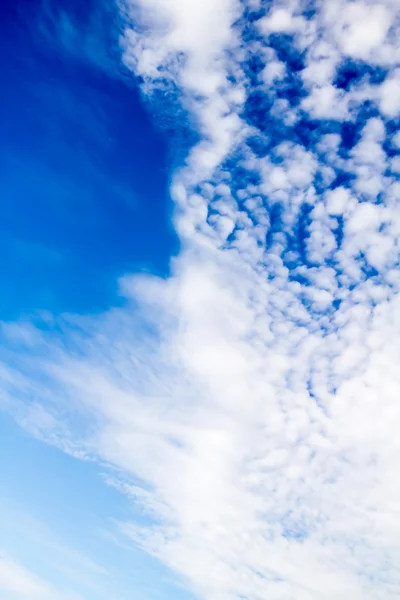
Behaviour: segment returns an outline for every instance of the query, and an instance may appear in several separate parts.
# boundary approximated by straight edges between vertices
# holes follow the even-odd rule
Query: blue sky
[[[87,2],[84,10],[79,3],[7,2],[2,4],[1,33],[1,51],[8,60],[2,61],[1,78],[4,83],[1,101],[1,245],[2,263],[1,318],[7,321],[26,319],[45,310],[53,314],[97,312],[119,302],[117,278],[126,271],[141,270],[164,274],[168,272],[169,256],[177,251],[178,243],[170,221],[171,206],[168,192],[170,152],[167,139],[153,124],[142,103],[137,85],[122,66],[118,49],[110,58],[110,43],[117,45],[109,18],[118,16],[114,7]],[[99,466],[77,460],[29,436],[3,413],[0,419],[2,499],[1,545],[46,579],[69,580],[69,574],[60,576],[49,564],[47,542],[41,547],[42,528],[46,529],[49,545],[66,546],[65,568],[76,569],[81,557],[68,559],[68,547],[106,562],[116,571],[110,589],[105,581],[106,597],[130,598],[134,588],[136,597],[166,597],[171,577],[149,558],[141,556],[132,548],[110,542],[102,536],[112,521],[132,513],[132,508],[120,493],[104,483]],[[89,588],[87,599],[100,596]],[[75,40],[88,49],[75,48]],[[89,571],[86,580],[96,579]]]
[[[2,3],[0,29],[2,95],[0,100],[1,272],[0,317],[0,596],[6,600],[186,600],[194,597],[206,600],[321,600],[379,600],[399,597],[400,537],[398,466],[400,316],[400,130],[399,8],[394,0],[333,0],[310,3],[299,0],[150,0],[100,1],[22,0]]]
[[[117,43],[101,23],[101,19],[118,17],[112,6],[105,16],[101,5],[88,2],[85,10],[79,9],[80,3],[11,2],[2,4],[2,51],[9,59],[3,62],[2,78],[5,83],[2,99],[2,188],[3,206],[2,231],[3,277],[9,282],[2,294],[2,313],[13,318],[33,310],[49,310],[53,312],[102,310],[116,300],[116,277],[128,270],[148,269],[164,273],[168,271],[168,257],[178,246],[170,221],[171,207],[168,200],[168,141],[155,128],[141,101],[137,87],[120,64],[117,51],[110,58],[110,43]],[[98,47],[105,55],[98,57]]]
[[[28,568],[44,579],[63,589],[82,587],[85,591],[85,598],[112,597],[130,598],[133,589],[139,598],[155,597],[166,598],[171,594],[179,596],[179,591],[171,582],[171,576],[160,568],[156,562],[140,554],[133,548],[106,537],[112,519],[131,517],[132,510],[117,491],[105,485],[99,474],[99,469],[63,454],[59,450],[46,446],[24,433],[6,418],[1,419],[2,456],[1,465],[3,488],[1,503],[2,548],[16,557]]]

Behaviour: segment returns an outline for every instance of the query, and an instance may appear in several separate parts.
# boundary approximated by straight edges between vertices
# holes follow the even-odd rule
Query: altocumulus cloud
[[[183,246],[168,279],[136,274],[121,279],[124,306],[94,317],[69,317],[55,322],[4,324],[3,391],[5,408],[33,434],[77,456],[93,458],[111,466],[110,481],[148,513],[148,523],[120,522],[119,528],[139,545],[181,575],[190,590],[206,599],[359,600],[398,598],[400,594],[400,441],[400,380],[399,213],[400,17],[397,1],[272,2],[220,0],[141,0],[120,6],[126,24],[121,41],[125,65],[140,79],[143,96],[154,113],[164,110],[162,99],[172,93],[189,114],[199,139],[172,177],[171,194],[175,203],[175,225]]]

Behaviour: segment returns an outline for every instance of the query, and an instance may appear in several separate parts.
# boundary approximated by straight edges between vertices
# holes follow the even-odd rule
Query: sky
[[[271,0],[6,0],[1,4],[0,35],[2,93],[0,99],[0,265],[0,598],[8,600],[380,600],[400,597],[400,401],[400,179],[400,11],[397,0]]]

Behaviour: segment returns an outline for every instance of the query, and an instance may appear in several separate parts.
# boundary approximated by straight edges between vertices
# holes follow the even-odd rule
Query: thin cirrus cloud
[[[6,554],[0,553],[0,588],[3,598],[12,600],[16,599],[25,600],[81,600],[81,598],[75,594],[61,593],[56,590],[27,569],[22,565]]]
[[[400,102],[398,60],[399,12],[395,2],[319,2],[313,11],[300,2],[273,3],[267,10],[262,3],[158,1],[124,4],[126,25],[122,41],[124,63],[142,82],[142,92],[152,112],[164,110],[158,92],[176,89],[200,136],[183,165],[172,174],[171,193],[176,206],[174,221],[183,246],[167,279],[135,274],[120,279],[125,305],[96,316],[68,316],[54,324],[4,324],[4,405],[31,433],[79,457],[90,457],[110,466],[110,481],[146,511],[147,522],[121,521],[117,527],[137,544],[180,575],[190,591],[208,599],[260,598],[309,600],[322,598],[383,599],[399,597],[400,534],[398,469],[400,314],[398,258],[400,228],[398,167]]]

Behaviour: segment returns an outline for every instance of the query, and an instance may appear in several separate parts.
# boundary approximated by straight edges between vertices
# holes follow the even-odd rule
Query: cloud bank
[[[301,600],[351,598],[355,600],[398,598],[400,591],[400,485],[397,474],[399,462],[400,390],[399,204],[400,104],[399,36],[400,16],[396,2],[275,2],[266,8],[262,2],[145,0],[120,6],[127,24],[121,41],[125,63],[141,83],[143,96],[154,112],[166,110],[172,95],[187,112],[200,139],[172,175],[171,192],[176,206],[175,224],[183,246],[168,279],[135,274],[120,280],[125,305],[98,316],[68,316],[54,323],[49,316],[31,323],[4,323],[3,392],[5,409],[35,435],[79,457],[95,459],[110,467],[110,482],[144,508],[144,521],[120,523],[119,527],[132,540],[181,575],[188,588],[202,598],[223,600],[246,599]]]

